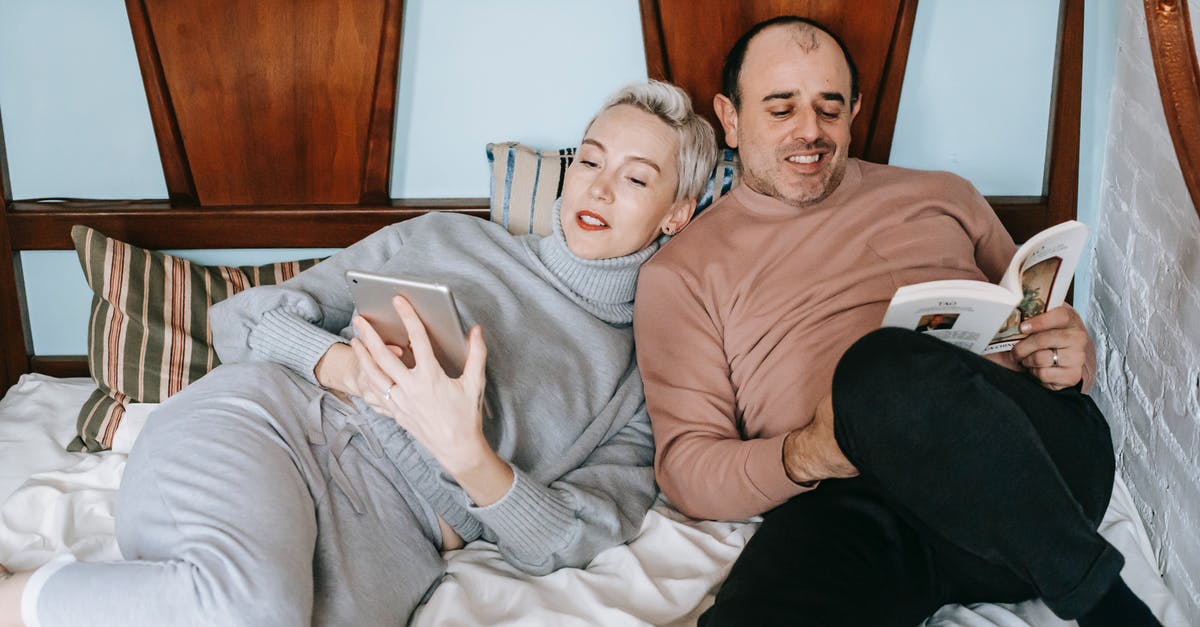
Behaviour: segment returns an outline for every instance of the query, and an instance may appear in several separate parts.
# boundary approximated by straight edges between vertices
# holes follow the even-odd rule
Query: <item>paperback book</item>
[[[940,280],[900,287],[894,295],[884,316],[883,325],[906,328],[933,335],[947,342],[981,354],[1006,351],[1025,336],[1019,329],[1023,321],[1063,304],[1088,235],[1086,224],[1071,220],[1051,227],[1033,236],[1018,249],[998,284],[969,280]]]

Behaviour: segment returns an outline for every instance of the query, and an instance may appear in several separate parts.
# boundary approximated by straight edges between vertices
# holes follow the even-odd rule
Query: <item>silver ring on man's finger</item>
[[[393,386],[388,387],[385,391],[383,395],[384,400],[391,400],[391,395],[392,391],[396,386],[396,384],[391,385]],[[1057,365],[1057,355],[1055,355],[1055,362]]]
[[[1057,347],[1051,347],[1052,355],[1052,367],[1059,367],[1059,355]]]

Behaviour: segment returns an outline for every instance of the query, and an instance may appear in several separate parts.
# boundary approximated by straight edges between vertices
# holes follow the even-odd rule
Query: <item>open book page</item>
[[[895,326],[933,335],[944,341],[977,353],[981,352],[1020,300],[1018,294],[1000,286],[980,281],[964,280],[941,280],[900,287],[893,297],[881,326]]]
[[[1033,236],[1019,248],[1000,282],[1000,286],[1020,295],[1020,300],[984,350],[985,354],[1010,350],[1015,343],[1027,335],[1020,332],[1020,323],[1064,303],[1088,234],[1087,225],[1071,220],[1051,227]]]
[[[1018,249],[998,285],[982,281],[964,280],[932,281],[898,288],[889,305],[881,325],[900,327],[931,334],[947,342],[977,353],[988,353],[1008,350],[1025,335],[1018,330],[1023,321],[1064,303],[1079,258],[1087,238],[1087,227],[1078,221],[1069,221],[1039,232]]]

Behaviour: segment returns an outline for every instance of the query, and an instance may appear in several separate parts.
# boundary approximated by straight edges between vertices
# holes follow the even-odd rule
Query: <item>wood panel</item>
[[[5,217],[14,238],[26,250],[73,250],[69,230],[74,223],[90,226],[111,237],[149,248],[247,248],[344,247],[387,225],[421,215],[431,210],[460,212],[487,219],[488,198],[467,199],[394,200],[385,205],[341,206],[337,205],[296,207],[283,206],[174,208],[164,201],[82,201],[62,203],[13,202]]]
[[[754,24],[774,16],[788,14],[801,15],[818,20],[842,37],[854,58],[859,71],[859,86],[862,97],[861,110],[852,127],[851,155],[885,163],[889,153],[917,4],[916,0],[861,0],[851,3],[840,0],[745,0],[737,2],[696,2],[692,0],[641,0],[648,73],[651,77],[670,81],[683,87],[693,98],[696,108],[719,129],[720,125],[713,110],[712,97],[720,91],[721,71],[725,56],[737,39]]]
[[[337,2],[296,2],[292,0],[260,0],[234,3],[191,0],[127,0],[127,6],[170,195],[176,205],[216,205],[356,204],[387,199],[400,38],[402,0],[344,0]]]
[[[86,377],[91,376],[86,356],[32,356],[29,361],[29,371],[55,377]]]
[[[23,308],[19,262],[6,218],[6,212],[0,212],[0,394],[7,390],[29,368],[25,318],[22,313]],[[3,124],[0,115],[0,197],[6,207],[12,199],[8,164],[4,141]]]
[[[28,355],[21,293],[20,292],[19,259],[12,248],[10,234],[4,219],[0,216],[0,395],[11,385],[15,383],[21,374],[28,371]]]
[[[1200,61],[1197,57],[1187,0],[1145,0],[1144,5],[1153,60],[1164,111],[1180,167],[1195,210],[1200,217]]]

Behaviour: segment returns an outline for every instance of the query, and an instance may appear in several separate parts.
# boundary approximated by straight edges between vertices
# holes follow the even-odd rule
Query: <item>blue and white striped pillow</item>
[[[552,231],[551,219],[554,201],[561,195],[564,174],[574,157],[575,149],[539,150],[517,142],[488,143],[486,150],[491,172],[490,220],[506,227],[510,232],[517,235],[533,233],[545,235]],[[729,191],[738,181],[738,167],[736,161],[736,151],[724,148],[697,207],[697,214]]]

